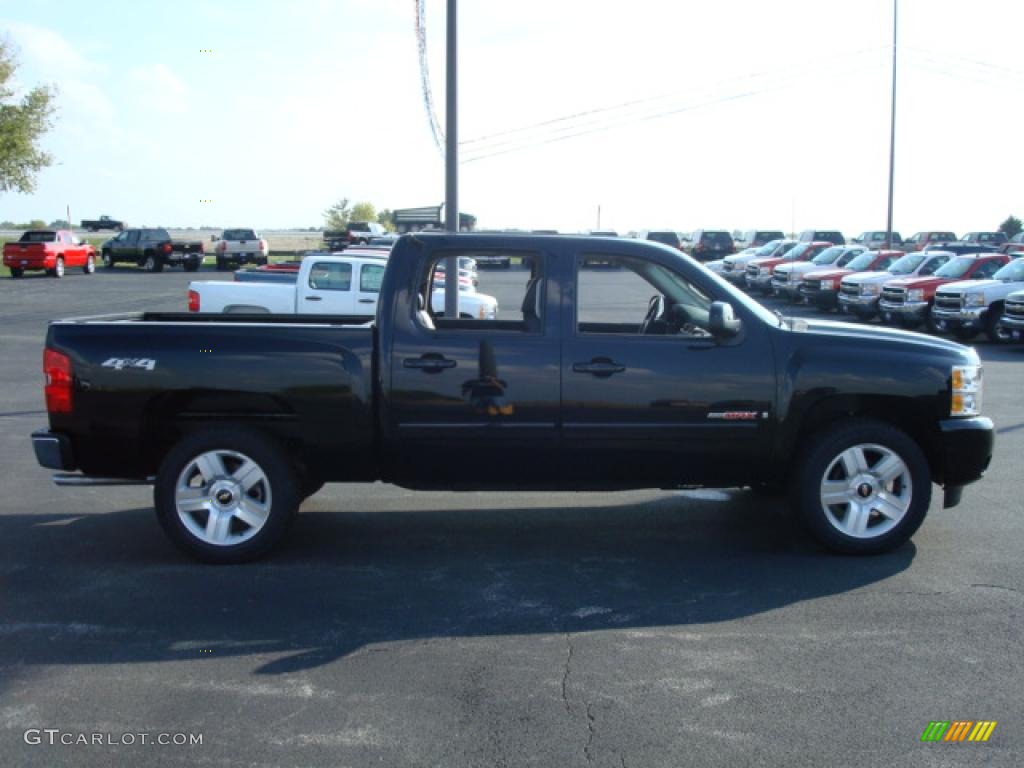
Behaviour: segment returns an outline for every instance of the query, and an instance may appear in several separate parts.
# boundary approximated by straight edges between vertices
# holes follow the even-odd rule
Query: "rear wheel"
[[[57,278],[62,278],[65,273],[65,266],[63,257],[59,257],[56,259],[55,268],[46,271],[51,276]]]
[[[907,541],[923,522],[931,500],[931,479],[928,464],[918,444],[901,430],[880,421],[864,419],[839,423],[811,437],[800,457],[795,481],[791,490],[794,506],[811,533],[826,547],[843,554],[874,554],[888,551]]]
[[[95,271],[95,256],[92,254],[88,254],[86,262],[83,268],[83,272],[87,275],[92,275]]]
[[[156,273],[162,271],[163,265],[155,254],[151,253],[147,253],[143,258],[141,265],[144,271]]]
[[[21,268],[15,267],[11,267],[10,270],[11,277],[16,279],[23,277],[25,271]]]
[[[197,259],[197,261],[188,261],[183,264],[184,271],[191,272],[195,272],[200,268],[200,263]]]
[[[194,558],[211,563],[237,563],[257,558],[269,552],[282,538],[301,501],[298,479],[280,447],[258,433],[231,429],[212,429],[185,438],[170,451],[161,464],[154,489],[154,498],[157,516],[165,532],[178,547]]]

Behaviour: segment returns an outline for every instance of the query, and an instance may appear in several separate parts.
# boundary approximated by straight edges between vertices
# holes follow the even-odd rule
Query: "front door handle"
[[[573,364],[573,371],[579,373],[588,373],[598,377],[608,377],[616,373],[620,373],[625,371],[626,367],[608,358],[596,358],[591,361],[586,363],[581,362]]]
[[[371,304],[375,302],[375,300],[371,299],[364,298],[362,299],[358,299],[359,303],[366,304]]]
[[[454,360],[446,358],[439,354],[433,353],[429,353],[417,358],[407,358],[403,360],[403,367],[408,368],[421,370],[428,373],[436,373],[446,369],[455,368],[458,363]]]
[[[323,297],[315,296],[306,296],[305,299],[307,301],[321,301]]]

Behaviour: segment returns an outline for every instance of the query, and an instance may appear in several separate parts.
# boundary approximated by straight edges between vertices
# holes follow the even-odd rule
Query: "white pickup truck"
[[[215,248],[217,270],[225,270],[232,264],[267,264],[269,249],[267,241],[259,236],[253,229],[225,229]]]
[[[841,312],[854,315],[863,320],[869,320],[877,316],[882,286],[890,280],[903,277],[924,277],[932,274],[946,263],[954,254],[940,251],[926,252],[918,251],[906,254],[884,271],[857,272],[842,278],[838,298]]]
[[[376,314],[378,299],[387,259],[384,255],[312,255],[305,257],[299,266],[296,283],[217,281],[194,281],[189,284],[188,307],[189,312],[264,314],[310,314],[373,318]],[[497,319],[498,303],[494,297],[476,292],[471,284],[460,284],[459,314],[476,319]],[[444,291],[432,290],[431,308],[435,315],[443,313],[445,302]]]

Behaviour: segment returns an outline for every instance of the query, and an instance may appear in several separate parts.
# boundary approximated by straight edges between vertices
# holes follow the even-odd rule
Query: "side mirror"
[[[726,302],[714,301],[709,308],[709,330],[715,337],[731,337],[737,335],[743,326],[741,320],[735,317],[732,305]]]

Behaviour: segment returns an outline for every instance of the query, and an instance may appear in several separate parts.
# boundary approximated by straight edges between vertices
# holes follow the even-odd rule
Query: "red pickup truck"
[[[85,274],[92,274],[95,270],[96,250],[91,244],[83,243],[68,230],[30,230],[25,232],[17,242],[5,243],[3,250],[3,265],[9,268],[12,278],[21,278],[26,270],[44,270],[52,277],[63,277],[67,267],[82,267]]]
[[[936,291],[940,286],[956,281],[991,278],[1002,266],[1009,262],[1009,255],[993,253],[978,253],[955,256],[931,276],[896,278],[883,284],[879,305],[882,323],[914,327],[923,323],[928,330],[935,330],[932,318],[932,310]]]

